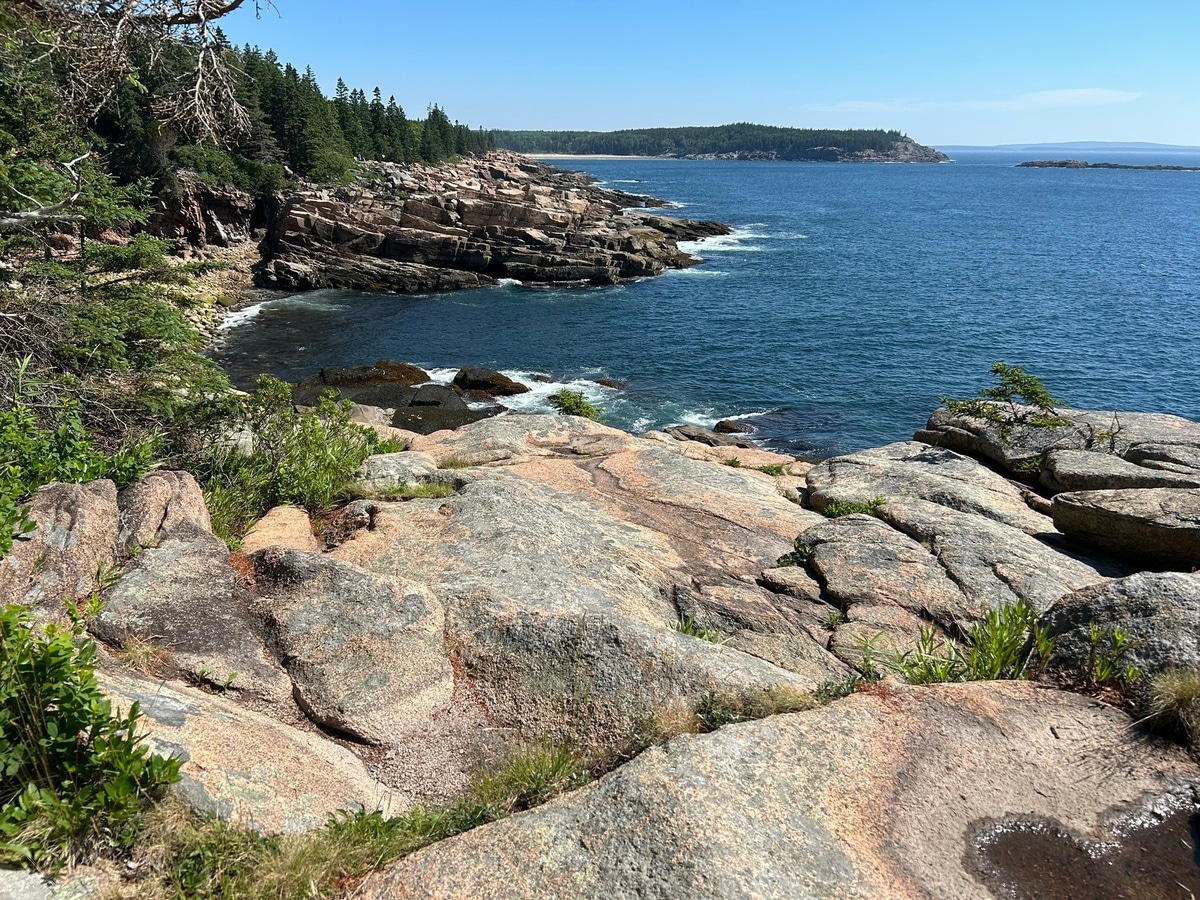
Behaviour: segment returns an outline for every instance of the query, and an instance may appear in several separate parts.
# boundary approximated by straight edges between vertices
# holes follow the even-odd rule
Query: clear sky
[[[339,76],[368,92],[377,85],[415,116],[435,101],[455,120],[485,128],[602,130],[671,125],[712,125],[740,121],[801,127],[898,128],[925,144],[986,144],[1083,140],[1146,141],[1200,146],[1200,0],[1117,2],[1113,0],[1006,0],[999,2],[904,0],[723,0],[552,0],[384,2],[380,0],[275,0],[276,11],[239,10],[221,22],[231,41],[275,49],[282,61],[312,68],[328,94]]]

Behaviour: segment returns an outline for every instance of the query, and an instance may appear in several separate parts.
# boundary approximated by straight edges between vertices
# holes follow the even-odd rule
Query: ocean
[[[387,359],[417,363],[446,381],[460,364],[496,367],[536,389],[515,401],[522,410],[546,411],[548,394],[567,384],[605,408],[608,423],[637,432],[676,423],[711,425],[720,418],[743,417],[766,446],[800,455],[825,456],[909,438],[944,397],[965,397],[990,384],[989,367],[999,359],[1037,374],[1060,402],[1074,407],[1167,412],[1200,419],[1200,172],[1016,169],[1014,163],[1045,154],[963,151],[949,164],[856,164],[616,159],[554,161],[559,167],[581,169],[613,187],[672,201],[667,214],[726,222],[734,234],[684,245],[705,261],[694,268],[620,286],[559,289],[510,285],[447,294],[405,297],[327,290],[272,300],[231,316],[211,353],[242,388],[264,373],[295,381],[327,365],[355,365]],[[1132,164],[1200,165],[1199,153],[1087,153],[1061,155]],[[598,378],[620,381],[624,389],[600,386]]]

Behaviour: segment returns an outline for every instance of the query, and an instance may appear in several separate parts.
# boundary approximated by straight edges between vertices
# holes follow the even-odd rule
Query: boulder
[[[396,815],[402,811],[389,790],[372,778],[361,761],[342,746],[313,733],[292,728],[228,700],[190,688],[126,674],[98,673],[102,688],[120,710],[138,702],[142,715],[141,723],[155,752],[182,759],[181,781],[170,789],[196,811],[268,833],[291,833],[307,831],[324,825],[331,813],[344,810],[381,808]]]
[[[956,511],[922,500],[888,502],[876,511],[877,517],[927,548],[964,596],[964,602],[954,613],[954,618],[963,623],[974,622],[985,616],[989,610],[1012,604],[1023,598],[1039,611],[1043,611],[1059,598],[1078,589],[1103,582],[1116,571],[1108,568],[1101,562],[1067,555],[1040,539],[990,518]],[[948,627],[953,623],[944,619],[943,623]]]
[[[224,542],[209,533],[176,531],[159,545],[141,551],[130,561],[118,582],[104,593],[105,606],[89,628],[95,635],[114,647],[124,647],[136,639],[169,652],[170,667],[193,681],[268,702],[281,702],[289,696],[292,685],[266,652],[244,607],[247,597]]]
[[[528,387],[499,372],[479,367],[463,367],[456,374],[452,382],[454,386],[464,391],[474,392],[493,397],[510,396],[530,392]]]
[[[694,441],[712,447],[738,447],[752,449],[757,448],[754,443],[744,438],[735,437],[732,433],[724,433],[694,425],[679,425],[666,428],[665,432],[678,440],[687,441]]]
[[[435,482],[454,483],[455,477],[452,471],[439,469],[437,461],[431,454],[415,451],[407,451],[397,453],[372,455],[365,460],[353,476],[353,483],[358,489],[370,494],[381,494],[408,485],[426,484]]]
[[[1083,545],[1155,566],[1189,569],[1200,566],[1200,488],[1147,488],[1071,492],[1059,494],[1054,498],[1052,510],[1055,527]]]
[[[1126,460],[1141,466],[1162,471],[1174,472],[1189,476],[1200,477],[1200,441],[1198,444],[1186,445],[1143,443],[1132,445],[1125,455]]]
[[[815,465],[807,474],[808,502],[820,511],[834,503],[869,503],[879,497],[889,502],[913,500],[928,501],[952,510],[985,517],[1032,534],[1049,531],[1053,529],[1046,517],[1033,511],[1025,501],[1019,489],[1007,480],[974,460],[953,451],[916,442],[901,442],[823,461]]]
[[[381,743],[449,706],[454,677],[443,644],[444,612],[435,597],[418,584],[399,588],[395,581],[372,574],[358,567],[311,552],[270,548],[253,556],[258,597],[254,605],[271,647],[284,662],[293,683],[295,700],[315,723],[371,743]]]
[[[1116,489],[1167,487],[1200,487],[1200,469],[1191,475],[1150,468],[1124,460],[1112,454],[1075,450],[1052,450],[1047,455],[1040,477],[1041,485],[1052,492]]]
[[[201,488],[191,474],[186,471],[155,471],[131,484],[119,493],[120,527],[116,543],[124,553],[157,544],[177,529],[194,530],[211,533],[212,527]]]
[[[318,551],[321,545],[313,531],[313,525],[306,510],[293,506],[277,506],[256,522],[242,540],[242,553],[249,555],[269,547],[278,547],[297,550]]]
[[[1135,665],[1145,675],[1171,668],[1200,669],[1200,574],[1142,572],[1107,584],[1094,586],[1070,594],[1053,605],[1042,618],[1041,623],[1056,640],[1052,664],[1080,671],[1086,670],[1094,653],[1090,636],[1093,626],[1104,632],[1120,627],[1131,639],[1121,663]],[[1099,652],[1109,646],[1104,636]]]
[[[713,427],[713,431],[719,434],[750,434],[754,432],[754,428],[750,425],[742,421],[725,419],[718,421]]]
[[[112,481],[101,480],[86,484],[53,483],[39,488],[28,505],[28,514],[36,526],[35,530],[15,540],[11,552],[0,560],[0,603],[39,607],[44,614],[51,616],[63,613],[62,602],[83,600],[101,587],[101,578],[114,567],[115,559],[114,548],[118,532],[117,491]]]
[[[362,897],[559,897],[862,898],[989,897],[971,849],[983,829],[1021,814],[1094,839],[1121,840],[1121,813],[1144,814],[1148,802],[1191,803],[1188,787],[1200,781],[1200,768],[1178,747],[1144,741],[1122,712],[1085,698],[1014,681],[890,689],[856,694],[825,707],[729,727],[705,736],[684,736],[646,752],[598,781],[540,807],[436,844],[365,880]]]

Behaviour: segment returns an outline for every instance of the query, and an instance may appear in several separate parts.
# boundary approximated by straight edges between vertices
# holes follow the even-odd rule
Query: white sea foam
[[[715,253],[742,252],[759,252],[763,250],[762,246],[746,242],[769,237],[765,234],[742,229],[735,229],[731,234],[704,238],[692,241],[682,241],[678,242],[679,249],[686,253],[703,258],[707,258],[708,254]]]
[[[219,332],[230,330],[248,323],[257,317],[263,308],[269,301],[263,301],[229,313],[224,318],[217,328]]]
[[[497,284],[502,287],[523,286],[523,282],[517,279],[509,278],[502,278],[497,280]]]
[[[728,275],[728,272],[714,269],[708,269],[701,267],[691,267],[682,269],[668,269],[663,273],[664,275],[687,276],[723,277]]]

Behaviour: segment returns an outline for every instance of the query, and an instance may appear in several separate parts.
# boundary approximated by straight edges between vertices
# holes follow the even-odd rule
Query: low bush
[[[817,545],[803,541],[802,536],[796,538],[793,543],[793,550],[777,559],[776,567],[786,567],[793,566],[806,567],[810,560]]]
[[[603,409],[592,404],[581,391],[575,391],[564,388],[550,395],[547,402],[561,414],[578,416],[594,420],[599,422],[603,415]]]
[[[847,501],[837,501],[829,503],[821,510],[824,515],[830,518],[836,518],[856,514],[872,515],[874,510],[886,503],[886,497],[875,497],[868,501],[861,502]]]
[[[127,849],[135,839],[145,805],[178,776],[180,761],[154,755],[137,731],[140,712],[135,702],[125,714],[116,713],[98,685],[93,669],[95,644],[84,637],[85,617],[73,611],[70,627],[48,626],[40,632],[25,609],[9,605],[0,616],[0,863],[25,865],[51,871],[71,862],[86,860],[101,849]]]
[[[785,466],[781,464],[768,464],[756,467],[758,471],[774,476],[780,476],[786,474]]]
[[[335,501],[348,497],[350,477],[368,455],[399,450],[398,442],[381,439],[374,430],[350,422],[348,402],[337,403],[332,394],[321,397],[315,410],[299,412],[294,409],[288,384],[265,376],[255,393],[243,399],[231,422],[252,437],[253,449],[247,455],[227,441],[218,443],[199,464],[215,533],[227,541],[237,542],[253,522],[277,504],[297,504],[316,514],[329,509]]]

